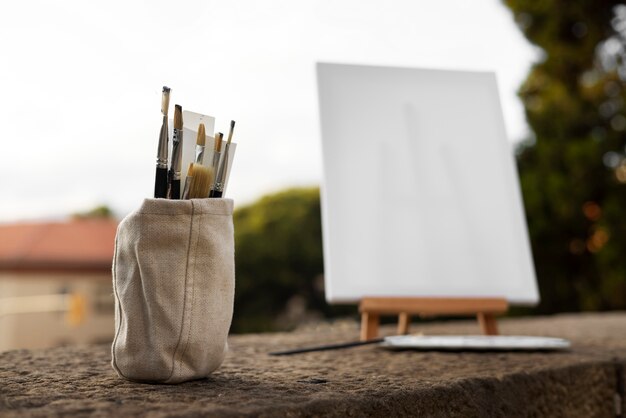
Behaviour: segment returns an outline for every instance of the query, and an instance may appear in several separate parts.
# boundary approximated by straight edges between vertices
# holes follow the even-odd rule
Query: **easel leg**
[[[398,316],[398,335],[404,335],[408,334],[409,330],[410,322],[410,318],[409,314],[405,312],[401,312]]]
[[[477,312],[477,317],[481,330],[484,335],[499,335],[498,331],[497,322],[494,314],[485,313]]]
[[[379,315],[367,312],[362,312],[361,317],[361,333],[360,337],[361,341],[364,341],[378,337],[379,319]]]

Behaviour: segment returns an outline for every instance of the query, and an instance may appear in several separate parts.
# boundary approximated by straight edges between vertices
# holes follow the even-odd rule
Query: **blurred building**
[[[110,219],[83,219],[52,223],[24,223],[0,225],[0,351],[21,348],[41,348],[72,344],[108,342],[112,340],[114,329],[114,302],[112,291],[111,270],[117,221]]]

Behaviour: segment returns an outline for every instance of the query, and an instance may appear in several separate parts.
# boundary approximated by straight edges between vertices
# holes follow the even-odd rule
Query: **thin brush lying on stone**
[[[321,351],[350,348],[355,347],[366,345],[374,344],[384,342],[384,338],[377,338],[373,339],[364,341],[355,341],[351,342],[334,344],[311,347],[282,351],[274,352],[270,352],[269,355],[277,356],[282,355],[288,355],[311,352]]]

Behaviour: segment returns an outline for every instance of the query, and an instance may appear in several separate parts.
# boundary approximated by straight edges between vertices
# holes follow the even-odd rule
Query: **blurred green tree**
[[[72,214],[71,217],[74,219],[87,219],[108,218],[114,218],[114,214],[112,210],[108,206],[104,205],[100,205],[88,210]]]
[[[235,311],[232,328],[234,332],[252,332],[288,329],[306,320],[356,312],[356,308],[329,306],[325,301],[323,282],[323,261],[319,188],[300,188],[288,190],[264,197],[252,204],[238,209],[234,212],[236,269]]]
[[[626,309],[626,161],[625,157],[626,133],[625,99],[626,61],[626,6],[620,1],[598,0],[561,1],[557,0],[505,0],[525,36],[542,50],[542,59],[532,67],[531,72],[518,92],[525,106],[527,120],[536,136],[523,143],[518,151],[518,162],[535,263],[542,299],[538,310],[545,313],[562,311]]]

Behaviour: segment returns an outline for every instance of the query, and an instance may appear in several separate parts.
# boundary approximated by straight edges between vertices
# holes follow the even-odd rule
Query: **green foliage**
[[[105,218],[113,218],[114,216],[113,212],[107,205],[101,205],[89,210],[72,214],[72,218],[77,219],[84,219]]]
[[[352,312],[354,308],[338,308],[327,305],[324,299],[323,280],[323,263],[319,188],[313,188],[288,190],[264,197],[252,205],[237,209],[234,214],[235,234],[236,278],[235,314],[232,328],[236,332],[248,332],[286,329],[312,316],[317,317],[329,316],[341,312]]]
[[[519,151],[519,168],[535,263],[542,299],[540,312],[616,309],[626,309],[626,221],[626,161],[624,154],[626,143],[625,89],[626,71],[626,7],[619,1],[591,0],[565,2],[554,0],[506,0],[525,36],[544,51],[543,60],[534,65],[519,94],[524,103],[527,119],[535,134],[534,141],[522,145]]]

